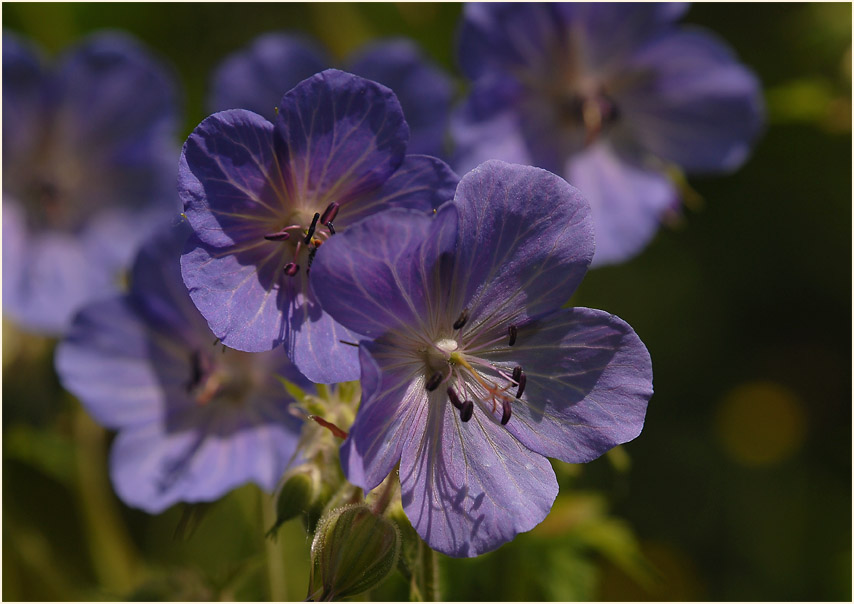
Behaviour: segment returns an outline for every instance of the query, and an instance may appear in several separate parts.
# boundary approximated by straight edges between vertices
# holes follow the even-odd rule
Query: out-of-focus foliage
[[[492,553],[472,560],[441,559],[442,596],[454,600],[851,600],[851,6],[847,4],[702,4],[693,5],[684,22],[710,28],[726,40],[763,81],[769,123],[748,164],[731,176],[690,179],[693,203],[637,257],[627,264],[590,272],[572,304],[606,308],[631,323],[652,353],[656,389],[641,436],[623,448],[631,467],[619,452],[582,467],[556,464],[562,493],[545,523]],[[86,421],[78,404],[61,390],[52,370],[52,342],[25,335],[3,322],[3,598],[8,600],[175,599],[303,599],[307,592],[310,544],[298,519],[283,524],[274,543],[263,538],[275,519],[273,500],[253,487],[240,488],[196,517],[196,529],[175,537],[184,512],[180,505],[155,518],[121,506],[106,480],[106,451],[110,436]],[[410,35],[464,87],[453,59],[459,4],[5,4],[3,26],[28,35],[53,53],[90,31],[106,27],[129,30],[175,64],[186,90],[184,137],[202,120],[211,70],[224,57],[267,30],[296,29],[316,37],[340,58],[373,37]],[[372,595],[376,599],[407,599],[408,581],[396,573]]]

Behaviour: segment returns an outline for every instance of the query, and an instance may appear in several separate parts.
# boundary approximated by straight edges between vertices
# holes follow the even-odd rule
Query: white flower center
[[[458,348],[458,342],[454,339],[449,338],[445,338],[436,342],[436,346],[440,349],[446,352],[450,353],[456,351]]]

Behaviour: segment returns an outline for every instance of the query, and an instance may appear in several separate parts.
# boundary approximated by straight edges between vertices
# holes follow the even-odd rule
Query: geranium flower
[[[299,369],[314,382],[329,383],[358,379],[357,349],[340,343],[355,337],[323,311],[308,288],[312,261],[325,254],[322,246],[335,232],[372,213],[394,206],[416,208],[426,215],[452,196],[458,178],[442,161],[428,156],[404,155],[409,131],[394,93],[379,84],[337,70],[327,70],[302,82],[282,97],[275,126],[254,112],[237,109],[217,113],[204,120],[188,138],[181,157],[179,189],[187,217],[194,230],[182,259],[182,272],[193,301],[209,323],[213,332],[229,347],[250,352],[269,350],[282,344]]]
[[[449,77],[435,65],[426,59],[414,42],[399,38],[375,42],[358,49],[343,65],[347,71],[380,83],[393,90],[399,101],[410,129],[409,153],[442,156],[453,90]],[[246,48],[232,54],[225,59],[214,74],[210,106],[212,112],[234,108],[248,109],[269,118],[273,118],[273,110],[283,94],[305,79],[333,65],[334,61],[314,41],[298,35],[278,32],[261,35]]]
[[[292,399],[279,379],[284,379],[308,389],[309,383],[294,369],[282,351],[253,354],[222,348],[190,300],[180,276],[179,257],[190,228],[183,224],[147,242],[133,267],[130,293],[90,304],[78,314],[56,353],[56,368],[64,387],[77,396],[97,422],[118,432],[110,453],[110,474],[116,492],[127,504],[156,514],[177,502],[211,501],[246,482],[253,482],[272,492],[296,450],[301,422],[288,412]]]
[[[687,8],[682,4],[623,4],[619,3],[501,4],[467,4],[460,34],[460,58],[463,71],[474,80],[469,97],[452,119],[451,130],[458,147],[457,168],[461,173],[489,158],[535,165],[564,176],[584,193],[591,203],[596,233],[596,264],[621,262],[641,251],[656,233],[663,214],[678,207],[679,195],[665,170],[674,164],[692,173],[731,172],[744,162],[763,121],[758,81],[713,34],[694,28],[676,26],[674,22]]]
[[[3,35],[3,309],[25,328],[54,335],[63,331],[76,309],[88,301],[116,291],[121,272],[130,264],[141,241],[161,223],[165,224],[178,208],[175,188],[177,148],[176,141],[178,96],[172,73],[136,41],[118,33],[95,34],[65,53],[53,70],[46,67],[37,48],[7,31]]]
[[[433,219],[407,210],[391,210],[365,220],[329,242],[329,252],[314,263],[315,291],[325,310],[347,327],[368,338],[360,344],[362,403],[340,455],[348,480],[366,489],[375,488],[398,463],[403,506],[417,532],[432,548],[452,556],[474,556],[493,549],[539,523],[547,514],[559,489],[547,456],[574,463],[589,461],[640,434],[652,388],[651,358],[631,326],[606,312],[584,308],[561,309],[581,280],[593,255],[593,235],[588,204],[572,186],[545,170],[490,161],[461,178],[454,201],[441,207]]]

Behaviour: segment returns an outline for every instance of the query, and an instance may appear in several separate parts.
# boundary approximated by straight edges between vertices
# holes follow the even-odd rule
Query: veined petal
[[[296,34],[276,32],[259,36],[246,48],[232,54],[219,66],[214,75],[211,98],[209,105],[211,112],[237,108],[246,109],[272,119],[276,116],[274,110],[284,94],[305,79],[321,71],[331,64],[325,52],[310,39]]]
[[[524,398],[513,403],[513,415],[505,428],[527,447],[543,455],[574,463],[589,462],[617,445],[634,439],[642,429],[648,402],[652,394],[652,371],[649,353],[632,328],[619,318],[602,311],[584,308],[575,308],[557,311],[522,327],[516,346],[484,356],[493,362],[521,365],[527,377]]]
[[[409,438],[419,438],[423,430],[426,413],[427,399],[422,376],[418,376],[418,369],[416,364],[402,362],[398,352],[394,347],[374,342],[364,342],[359,349],[361,368],[362,401],[358,414],[347,439],[341,447],[341,465],[349,481],[366,490],[374,489],[392,470],[400,459],[404,444]]]
[[[178,501],[195,502],[215,500],[230,490],[248,482],[253,482],[270,492],[286,468],[297,444],[298,432],[287,425],[273,421],[262,412],[248,407],[234,409],[232,413],[222,413],[223,409],[197,408],[173,416],[164,422],[153,422],[121,431],[113,444],[110,457],[110,475],[117,493],[129,505],[143,509],[150,513],[159,513]]]
[[[344,72],[329,69],[302,82],[282,98],[276,123],[276,134],[281,145],[288,149],[293,181],[300,196],[313,201],[347,203],[357,195],[382,185],[402,162],[409,137],[409,130],[398,102],[393,92],[384,86]]]
[[[621,107],[643,145],[658,156],[679,164],[689,171],[723,171],[736,169],[744,162],[762,125],[763,111],[760,86],[755,76],[739,62],[722,41],[708,32],[684,29],[662,35],[651,41],[633,56],[630,68],[646,75],[622,94]]]
[[[583,49],[584,59],[590,69],[603,73],[607,73],[628,57],[633,51],[661,31],[673,25],[689,8],[689,3],[670,2],[658,3],[596,3],[573,2],[556,4],[556,8],[573,37],[583,38]]]
[[[558,491],[556,479],[548,460],[524,446],[502,427],[476,410],[471,420],[463,423],[442,392],[432,392],[419,420],[424,426],[422,435],[407,439],[402,455],[400,470],[401,493],[404,510],[418,533],[433,549],[454,557],[472,557],[490,551],[540,523],[550,510]]]
[[[377,214],[355,224],[326,242],[318,252],[312,268],[312,286],[324,310],[349,329],[364,335],[376,337],[398,327],[417,331],[421,326],[429,331],[431,323],[442,319],[432,315],[444,307],[450,280],[446,278],[442,281],[436,267],[453,251],[456,241],[457,212],[454,204],[445,204],[434,217],[410,210],[393,209]]]
[[[459,178],[445,162],[434,157],[422,155],[407,155],[401,165],[381,187],[364,195],[341,209],[339,215],[344,224],[351,224],[376,212],[394,207],[411,209],[429,214],[444,203],[453,199]]]
[[[566,176],[583,191],[590,204],[595,233],[596,251],[593,265],[600,266],[626,260],[641,251],[657,232],[662,216],[668,208],[676,207],[679,199],[676,189],[665,175],[651,169],[647,169],[619,156],[607,142],[601,142],[574,156],[567,163]]]
[[[287,337],[287,320],[282,311],[296,294],[293,284],[286,280],[283,267],[287,259],[279,248],[269,245],[253,248],[237,253],[229,253],[202,241],[195,232],[189,238],[181,259],[182,275],[194,304],[209,323],[211,331],[229,347],[249,352],[270,350],[283,343]]]
[[[272,231],[276,221],[282,214],[287,215],[292,203],[288,185],[280,164],[287,159],[278,156],[273,141],[273,125],[259,115],[243,110],[228,110],[210,116],[195,129],[184,145],[179,168],[179,191],[187,218],[200,240],[227,253],[234,247],[264,239],[263,235]]]
[[[144,320],[135,304],[125,296],[89,304],[77,315],[66,337],[58,346],[55,361],[57,372],[64,387],[83,401],[88,412],[102,425],[114,429],[154,422],[169,409],[176,410],[194,405],[187,388],[192,375],[191,349],[178,332],[155,328]]]
[[[400,38],[382,41],[369,45],[359,50],[357,56],[350,61],[350,70],[354,73],[387,86],[394,91],[401,105],[411,132],[408,148],[409,153],[439,156],[443,155],[444,138],[453,92],[451,79],[436,66],[426,60],[416,45],[407,39]]]
[[[473,326],[529,317],[557,308],[568,300],[585,274],[593,253],[593,229],[588,203],[574,187],[555,175],[537,168],[509,164],[494,160],[483,164],[463,177],[458,187],[454,202],[459,209],[458,243],[449,314],[456,316],[465,306],[473,310],[468,323]]]
[[[358,348],[343,342],[357,343],[360,337],[336,321],[328,313],[324,312],[307,283],[303,281],[302,288],[289,297],[285,313],[288,323],[287,338],[285,345],[289,357],[306,378],[316,383],[329,384],[359,379],[359,369]]]
[[[464,18],[459,37],[459,55],[462,69],[468,77],[473,79],[491,71],[529,71],[533,77],[543,77],[543,69],[548,69],[549,57],[559,52],[563,44],[562,24],[558,16],[556,5],[547,3],[467,3],[464,8]]]

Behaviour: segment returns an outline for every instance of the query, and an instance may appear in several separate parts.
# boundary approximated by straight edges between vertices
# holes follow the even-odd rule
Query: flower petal
[[[331,238],[319,250],[312,268],[312,286],[323,308],[344,326],[360,334],[376,337],[396,328],[417,329],[430,319],[433,308],[439,308],[451,281],[437,282],[438,274],[434,269],[443,256],[453,251],[456,237],[457,212],[454,204],[445,204],[432,219],[423,213],[402,209],[393,209],[377,214],[355,224],[342,233]]]
[[[193,502],[216,500],[230,490],[248,482],[254,482],[267,491],[272,491],[294,453],[299,432],[263,411],[249,407],[227,410],[208,407],[191,409],[164,422],[152,422],[122,431],[113,444],[110,459],[110,474],[117,493],[129,505],[140,508],[150,513],[158,513],[178,501]]]
[[[27,40],[18,36],[12,32],[3,30],[2,72],[3,88],[3,134],[2,138],[4,181],[4,190],[9,190],[9,180],[15,180],[15,172],[27,169],[25,163],[31,161],[41,138],[40,134],[45,126],[44,116],[46,111],[47,92],[45,84],[46,75],[42,66],[42,58],[38,49]]]
[[[459,178],[444,161],[433,157],[421,155],[407,155],[401,165],[381,187],[364,195],[341,209],[339,214],[340,220],[345,224],[351,224],[376,212],[393,207],[413,209],[429,215],[444,203],[453,199]]]
[[[659,36],[632,57],[631,69],[647,74],[618,101],[627,121],[631,122],[637,138],[647,148],[660,157],[677,163],[689,171],[725,171],[737,169],[745,160],[764,120],[760,86],[754,74],[740,64],[725,44],[712,34],[698,30],[683,30]]]
[[[593,253],[593,230],[588,203],[576,189],[555,175],[540,169],[491,160],[462,177],[453,203],[459,207],[459,231],[452,290],[453,296],[447,314],[456,316],[465,306],[473,310],[468,323],[473,326],[480,322],[492,323],[510,318],[521,320],[559,307],[569,299],[584,275]]]
[[[191,347],[179,334],[165,329],[154,329],[141,315],[136,305],[124,296],[87,305],[77,316],[66,336],[57,348],[55,364],[63,386],[81,400],[90,414],[102,425],[115,429],[155,421],[169,409],[180,409],[194,405],[186,387],[192,376]]]
[[[459,50],[460,64],[465,74],[473,79],[491,71],[528,71],[542,77],[550,62],[548,57],[558,52],[563,44],[562,24],[555,4],[543,3],[467,3],[464,8],[464,18],[459,37]]]
[[[88,178],[81,186],[78,195],[80,204],[108,206],[118,200],[127,205],[143,206],[158,203],[164,195],[171,211],[171,193],[174,189],[175,170],[173,138],[178,128],[179,93],[175,84],[175,74],[132,37],[111,32],[92,35],[66,53],[56,72],[56,85],[52,93],[56,98],[57,110],[53,127],[53,140],[62,150],[59,158],[75,159],[85,148],[85,155],[81,162]]]
[[[329,69],[302,82],[282,98],[276,123],[276,133],[281,145],[289,150],[289,159],[296,190],[302,198],[309,199],[317,206],[334,201],[344,205],[357,195],[377,187],[387,180],[403,160],[410,133],[400,106],[393,92],[384,86],[344,72]]]
[[[340,452],[342,468],[349,481],[366,490],[374,489],[394,468],[400,459],[405,441],[422,431],[427,399],[423,381],[416,367],[399,364],[399,352],[394,347],[375,342],[364,342],[360,348],[362,400],[357,417]]]
[[[350,70],[354,73],[387,86],[394,91],[400,103],[411,131],[411,137],[408,147],[409,153],[443,156],[444,138],[453,91],[451,79],[435,65],[425,59],[416,45],[407,39],[400,38],[378,42],[362,48],[350,62]]]
[[[360,337],[337,322],[327,313],[320,306],[305,280],[303,280],[301,289],[288,298],[288,303],[285,312],[288,324],[287,339],[284,344],[289,357],[304,376],[313,382],[327,384],[357,380],[359,376],[359,364],[357,348],[343,342],[357,343]]]
[[[540,523],[550,510],[558,491],[556,479],[548,460],[526,448],[502,427],[476,410],[471,420],[464,423],[442,393],[433,392],[417,420],[424,425],[422,434],[406,440],[401,460],[400,477],[403,507],[413,526],[431,548],[453,557],[472,557],[490,551]]]
[[[667,177],[659,172],[644,168],[620,157],[608,143],[603,142],[595,145],[576,155],[567,162],[566,174],[571,181],[583,191],[590,204],[595,231],[596,251],[593,265],[600,266],[625,260],[633,256],[643,249],[656,233],[663,215],[667,209],[676,207],[679,199],[676,189]]]
[[[259,36],[247,47],[228,56],[217,69],[214,75],[209,107],[211,112],[235,108],[247,109],[271,119],[275,117],[274,109],[284,94],[305,79],[328,67],[330,62],[324,51],[308,38],[293,34],[276,32]]]
[[[522,366],[527,378],[523,399],[513,404],[513,415],[505,427],[527,447],[543,455],[574,463],[589,462],[617,445],[634,439],[642,429],[648,402],[652,394],[652,369],[648,351],[630,326],[617,317],[602,311],[584,308],[574,308],[559,311],[520,328],[517,342],[513,347],[487,356],[491,362]],[[498,408],[496,424],[502,412]]]

